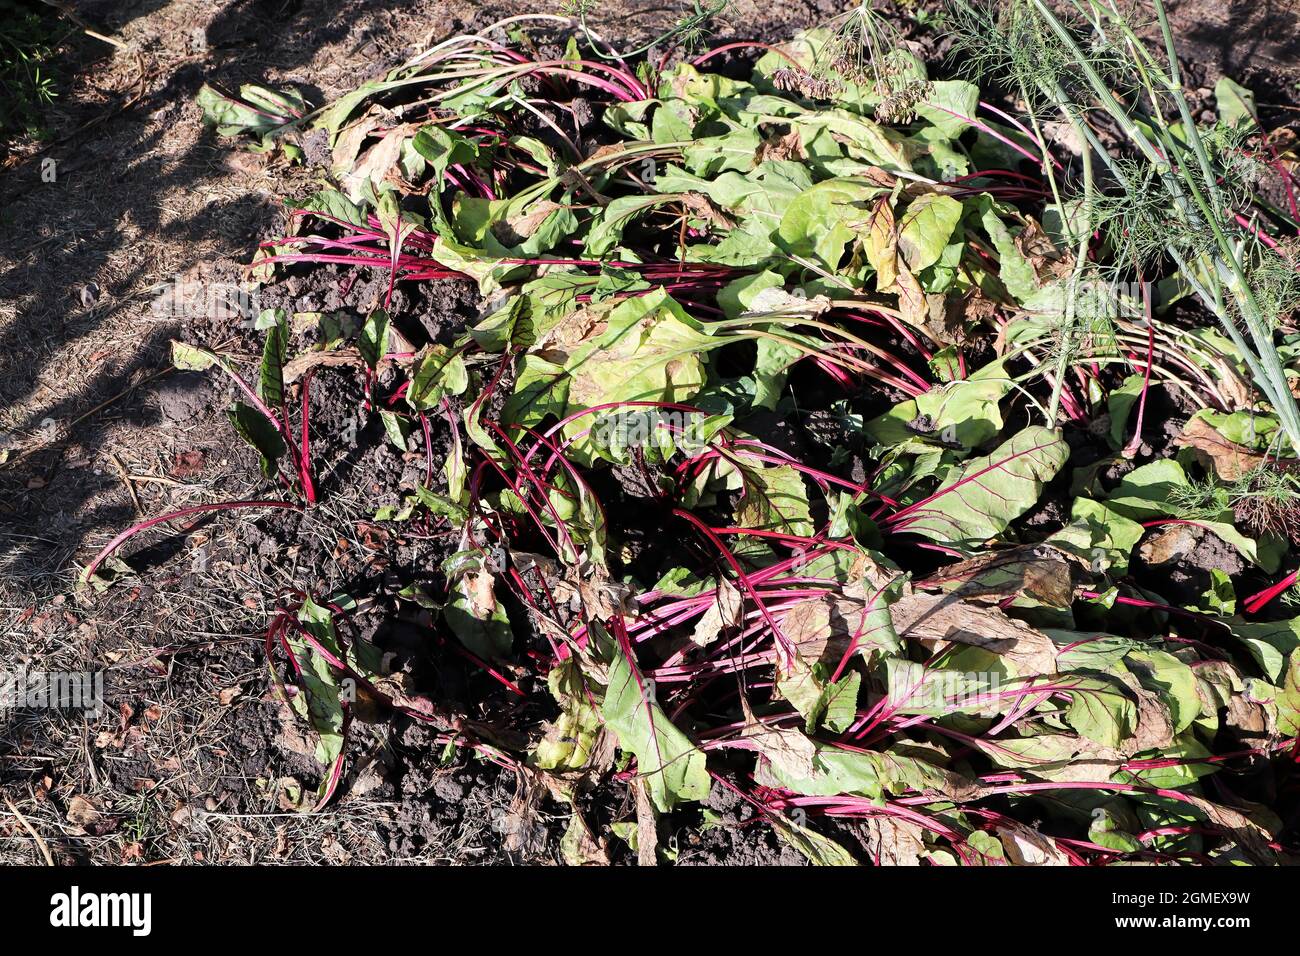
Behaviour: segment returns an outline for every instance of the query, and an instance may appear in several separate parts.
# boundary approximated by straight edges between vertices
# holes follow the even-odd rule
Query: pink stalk
[[[1295,189],[1295,179],[1282,160],[1275,145],[1271,141],[1264,139],[1272,159],[1270,164],[1282,180],[1292,218],[1300,223],[1300,204],[1298,204]]]
[[[578,550],[564,522],[550,497],[551,488],[529,467],[527,459],[514,442],[501,427],[494,422],[488,420],[486,424],[503,440],[518,462],[520,472],[538,491],[542,503],[549,512],[571,553],[576,555]],[[541,517],[528,501],[529,495],[507,475],[505,471],[489,456],[488,461],[499,473],[519,499],[544,535],[550,538],[545,525]],[[557,553],[564,553],[555,541],[551,542]]]
[[[1233,213],[1234,221],[1241,227],[1252,233],[1256,238],[1270,249],[1276,249],[1278,245],[1277,241],[1265,233],[1257,224],[1253,223],[1240,213]]]
[[[302,386],[301,438],[298,456],[298,473],[304,496],[308,504],[315,504],[316,494],[310,466],[309,407],[309,388],[315,369],[309,369],[304,376]]]
[[[862,630],[866,623],[869,612],[876,610],[876,603],[880,598],[889,583],[876,588],[864,605],[859,618],[859,623],[838,664],[831,676],[831,682],[838,681],[852,658],[858,652],[859,642],[865,635]]]
[[[978,103],[978,107],[1000,118],[1017,130],[1037,145],[1038,139],[1036,135],[1017,118],[981,99]]]
[[[1133,784],[1117,783],[1109,781],[1062,781],[1049,782],[1016,782],[988,787],[984,795],[1018,794],[1058,790],[1098,790],[1125,793],[1147,793],[1195,805],[1193,798],[1177,790]],[[898,802],[907,805],[923,805],[931,803],[951,801],[951,797],[918,796],[901,798]]]
[[[954,841],[961,841],[961,835],[955,830],[930,817],[912,810],[904,801],[890,801],[882,805],[870,798],[846,795],[828,796],[778,796],[774,794],[775,802],[781,805],[815,809],[826,815],[860,817],[881,815],[894,816],[909,820],[929,830]]]
[[[767,463],[787,465],[813,478],[821,485],[832,484],[866,495],[874,494],[866,484],[858,484],[805,464],[760,441],[753,439],[742,439],[729,446],[732,451]],[[751,448],[761,448],[764,452],[754,452]]]
[[[258,265],[270,263],[291,262],[308,262],[345,264],[387,269],[388,263],[375,257],[366,256],[316,253],[282,253],[260,259]],[[399,258],[399,266],[407,270],[407,278],[435,279],[452,278],[467,278],[461,273],[447,269],[435,260],[403,256]]]
[[[255,390],[237,373],[218,357],[215,364],[228,374],[253,407],[265,417],[278,432],[285,435],[285,429],[275,413],[262,400]]]
[[[1113,602],[1130,606],[1162,611],[1169,614],[1202,620],[1206,620],[1205,615],[1190,611],[1186,609],[1144,599],[1121,596],[1114,596]],[[1091,590],[1082,590],[1078,593],[1084,598],[1093,599],[1102,598],[1102,593]],[[1197,522],[1170,520],[1161,523],[1197,524]]]
[[[497,197],[491,186],[480,176],[473,170],[461,164],[454,164],[453,168],[478,189],[483,198],[491,200],[495,200]]]
[[[1266,606],[1294,585],[1300,576],[1300,567],[1296,570],[1291,572],[1275,584],[1245,599],[1243,603],[1244,608],[1248,613],[1256,614]]]
[[[570,69],[546,67],[540,67],[521,73],[521,77],[532,73],[561,76],[602,90],[622,102],[635,102],[648,98],[646,90],[634,81],[627,83],[628,77],[612,67],[608,69],[623,80],[622,84]],[[585,65],[594,65],[584,61],[578,61]]]
[[[995,130],[991,126],[976,118],[966,116],[933,102],[926,102],[925,105],[968,123],[977,129],[996,139],[1025,157],[1035,164],[1041,165],[1043,156],[1037,155]],[[1052,161],[1057,168],[1061,168],[1060,164],[1053,157]]]
[[[696,57],[690,61],[692,66],[698,67],[719,54],[735,49],[762,49],[766,51],[775,53],[784,59],[797,69],[801,69],[800,64],[780,47],[756,41],[741,41],[724,44]]]
[[[981,178],[1000,177],[1019,179],[1028,184],[1023,188],[1041,193],[1041,188],[1035,179],[1022,173],[1010,170],[997,168],[993,169],[980,170],[960,176],[948,181],[952,184],[962,183]]]
[[[888,313],[881,312],[876,314],[885,321],[878,324],[884,324],[892,328],[909,342],[927,361],[932,358],[932,352],[923,345],[919,339],[907,325]],[[871,317],[864,315],[859,312],[851,310],[847,312],[848,317],[865,322],[872,321]],[[927,391],[931,388],[930,384],[921,381]]]
[[[115,536],[94,558],[87,566],[81,576],[82,581],[88,581],[95,573],[104,560],[126,541],[135,535],[159,524],[201,513],[259,507],[301,510],[301,506],[292,502],[273,500],[242,500],[236,501],[193,506],[138,523]]]
[[[1133,437],[1123,450],[1122,455],[1126,458],[1131,458],[1136,454],[1141,442],[1145,409],[1149,390],[1151,373],[1154,357],[1155,331],[1149,285],[1139,277],[1142,289],[1143,306],[1148,330],[1148,342],[1146,362],[1143,371],[1143,383],[1138,406],[1138,410]]]
[[[751,577],[745,571],[729,549],[707,524],[685,509],[673,508],[673,514],[684,519],[693,525],[710,540],[731,567],[738,581],[748,593],[771,629],[776,640],[784,664],[788,667],[794,661],[795,651],[793,646],[773,617],[754,586]]]
[[[522,698],[527,696],[516,684],[512,682],[499,671],[459,643],[460,642],[442,639],[443,645],[451,647],[453,651],[463,657],[482,670],[512,693]]]
[[[607,524],[607,516],[603,505],[588,481],[568,459],[562,455],[560,448],[546,436],[529,428],[525,430],[530,437],[534,438],[536,443],[548,448],[552,453],[542,477],[549,475],[550,468],[557,462],[562,465],[572,481],[591,498],[600,514],[602,525]]]
[[[848,390],[852,389],[854,382],[853,378],[843,369],[838,365],[818,356],[814,361],[816,365],[831,378],[842,388]],[[914,396],[919,393],[908,392]]]

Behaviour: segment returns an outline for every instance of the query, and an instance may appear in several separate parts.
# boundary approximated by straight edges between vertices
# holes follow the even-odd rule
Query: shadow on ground
[[[59,69],[70,92],[59,100],[53,141],[8,170],[0,194],[4,231],[0,243],[0,300],[14,304],[13,314],[0,327],[0,406],[7,409],[3,440],[11,459],[0,471],[0,532],[7,552],[2,564],[16,580],[54,579],[92,531],[120,527],[135,513],[117,476],[104,465],[105,435],[111,425],[146,428],[160,422],[158,390],[175,324],[149,313],[154,288],[200,258],[245,263],[278,214],[270,194],[241,188],[225,162],[230,151],[199,125],[194,98],[204,81],[235,90],[243,82],[266,79],[268,70],[305,88],[315,85],[307,68],[320,49],[355,36],[357,70],[378,72],[398,63],[404,44],[385,34],[388,15],[413,6],[401,0],[358,0],[343,3],[261,0],[195,5],[194,19],[167,20],[168,37],[131,29],[169,5],[151,0],[132,4],[101,2],[76,4],[79,16],[131,44],[134,51],[111,57],[109,46],[83,37],[65,57]],[[455,29],[457,21],[429,19],[441,29]]]

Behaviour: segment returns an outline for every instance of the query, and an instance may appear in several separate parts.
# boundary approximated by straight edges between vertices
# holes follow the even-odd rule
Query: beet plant
[[[1248,132],[1193,123],[1174,49],[1151,50],[1108,0],[1071,0],[1068,18],[1039,0],[956,2],[948,24],[979,81],[935,77],[866,2],[782,45],[727,43],[703,53],[688,49],[715,9],[703,5],[644,49],[620,52],[575,17],[523,16],[441,43],[317,110],[232,112],[228,100],[204,94],[210,117],[226,134],[296,154],[309,127],[330,142],[325,189],[289,200],[286,227],[249,264],[257,283],[325,268],[382,277],[382,302],[366,315],[271,314],[256,388],[218,354],[182,347],[177,360],[230,372],[239,400],[231,417],[287,500],[229,503],[300,507],[344,490],[315,483],[306,402],[311,377],[353,376],[365,414],[424,465],[373,518],[398,536],[441,528],[452,543],[436,567],[413,568],[400,593],[372,597],[391,614],[418,608],[433,660],[465,666],[479,701],[440,701],[405,685],[370,644],[344,638],[351,600],[291,595],[268,626],[267,644],[292,706],[319,734],[323,800],[344,798],[349,681],[395,713],[436,724],[439,744],[474,751],[515,774],[523,807],[548,794],[570,814],[561,853],[568,862],[608,862],[621,839],[643,864],[668,857],[667,828],[701,826],[700,803],[717,787],[739,796],[773,831],[815,863],[967,864],[1269,863],[1295,843],[1240,768],[1261,760],[1283,777],[1300,725],[1300,627],[1279,610],[1297,575],[1280,573],[1296,542],[1290,448],[1300,449],[1292,342],[1278,335],[1295,286],[1284,233],[1296,224],[1244,186]],[[395,296],[437,282],[474,283],[484,307],[450,338],[422,341]],[[1204,594],[1179,593],[1166,569],[1211,540],[1246,570],[1210,573]],[[606,832],[592,825],[590,797],[613,788],[626,812]],[[1196,408],[1165,449],[1158,441],[1170,395]],[[564,55],[527,37],[559,30]],[[1214,324],[1177,304],[1190,289]],[[838,840],[852,827],[864,851]]]

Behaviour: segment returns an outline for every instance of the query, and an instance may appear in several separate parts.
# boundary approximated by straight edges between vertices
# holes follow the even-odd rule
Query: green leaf
[[[854,670],[827,688],[825,714],[823,722],[827,729],[835,733],[842,733],[848,730],[857,717],[857,703],[861,682],[861,674]]]
[[[775,271],[765,270],[760,272],[743,275],[733,280],[719,290],[717,300],[727,318],[734,319],[751,309],[754,299],[766,288],[784,288],[785,278]]]
[[[927,757],[933,755],[918,746],[913,753],[904,752],[903,745],[886,751],[863,751],[810,741],[797,730],[764,729],[750,736],[767,759],[766,771],[757,778],[768,775],[780,785],[802,794],[813,796],[833,796],[843,794],[857,794],[879,800],[887,793],[897,795],[912,792],[935,792],[958,798],[973,792],[977,787],[970,780],[931,763]]]
[[[807,492],[801,474],[788,464],[760,468],[743,467],[744,495],[737,509],[735,520],[739,527],[773,531],[802,536],[811,536],[816,532],[810,516]]]
[[[1131,736],[1137,725],[1137,708],[1120,681],[1099,677],[1075,676],[1070,679],[1073,689],[1069,692],[1070,702],[1065,715],[1066,722],[1081,735],[1105,747],[1118,748],[1123,740]]]
[[[343,729],[345,717],[342,701],[342,687],[334,669],[316,649],[294,628],[287,628],[285,634],[289,649],[300,666],[296,681],[302,693],[291,699],[294,709],[309,722],[318,735],[315,757],[321,765],[332,766],[341,753],[344,743]],[[332,639],[332,620],[321,623],[322,609],[308,598],[299,612],[298,619],[326,649],[337,655],[337,641]]]
[[[898,222],[898,250],[912,272],[918,273],[939,260],[950,241],[963,213],[962,203],[952,197],[937,193],[927,193],[913,200]]]
[[[1288,660],[1300,646],[1300,618],[1268,622],[1246,622],[1235,618],[1222,621],[1231,628],[1233,635],[1243,642],[1269,679],[1276,682],[1282,679],[1283,670]]]
[[[287,358],[289,332],[287,314],[283,309],[264,310],[261,316],[269,322],[259,374],[259,396],[268,407],[274,409],[283,404],[284,398],[283,366]]]
[[[1030,426],[1005,442],[989,455],[971,460],[957,473],[952,475],[929,497],[898,513],[897,529],[919,534],[932,540],[968,549],[1001,535],[1012,520],[1027,511],[1037,502],[1045,484],[1059,471],[1069,456],[1069,448],[1058,432],[1039,426]]]
[[[1230,619],[1236,612],[1236,592],[1232,585],[1232,580],[1225,570],[1213,566],[1210,570],[1210,586],[1201,593],[1201,607]]]
[[[229,411],[229,417],[238,434],[259,453],[262,473],[269,478],[276,474],[278,460],[286,453],[286,446],[282,435],[266,416],[258,409],[237,401]]]
[[[424,411],[437,407],[446,394],[458,395],[464,393],[469,384],[468,373],[460,350],[435,344],[428,347],[418,359],[411,375],[411,383],[405,395],[411,408]]]
[[[1141,851],[1143,847],[1140,841],[1128,831],[1118,814],[1108,806],[1094,808],[1088,835],[1089,841],[1115,851],[1125,853],[1133,853]]]
[[[262,140],[263,149],[268,146],[267,137],[273,137],[282,132],[285,126],[302,118],[309,109],[301,96],[293,91],[280,91],[252,83],[241,86],[239,97],[227,95],[204,83],[196,99],[203,112],[204,123],[214,127],[221,136],[252,135]]]
[[[978,858],[975,865],[1006,865],[1005,851],[998,838],[982,830],[976,830],[967,837],[967,846],[977,854]]]
[[[1279,733],[1285,736],[1293,736],[1300,735],[1300,650],[1292,652],[1276,698],[1277,712],[1277,728]]]
[[[585,241],[585,253],[592,258],[605,256],[621,243],[624,229],[635,219],[648,210],[676,199],[678,197],[650,194],[618,197],[609,202],[599,213]]]
[[[301,208],[319,213],[341,222],[361,227],[368,227],[367,217],[363,207],[336,189],[330,188],[315,193],[302,202]]]
[[[1117,487],[1107,495],[1106,503],[1109,508],[1137,521],[1146,521],[1164,516],[1169,516],[1188,521],[1212,533],[1237,549],[1243,556],[1269,573],[1273,573],[1280,565],[1284,552],[1280,542],[1266,538],[1257,541],[1241,533],[1236,526],[1230,511],[1224,513],[1225,520],[1204,520],[1200,518],[1183,518],[1183,508],[1177,503],[1177,490],[1189,487],[1190,483],[1182,466],[1174,459],[1160,459],[1138,468],[1126,475]]]
[[[532,322],[533,302],[530,296],[523,294],[511,295],[504,305],[484,317],[477,325],[470,329],[470,336],[486,353],[503,353],[511,346],[531,347],[536,341],[536,331]]]
[[[1071,523],[1047,538],[1045,543],[1075,555],[1088,563],[1093,573],[1113,572],[1118,575],[1126,574],[1131,552],[1145,533],[1145,528],[1139,523],[1091,499],[1081,497],[1075,498],[1071,506]]]
[[[840,844],[806,827],[793,822],[777,813],[769,813],[766,818],[779,838],[799,852],[814,866],[856,866],[857,864],[852,855]]]
[[[866,203],[884,191],[881,187],[850,179],[832,179],[817,184],[805,191],[791,202],[782,217],[775,237],[783,250],[793,255],[811,259],[829,272],[836,272],[843,257],[845,246],[857,236],[854,224],[867,218]]]
[[[601,405],[640,401],[679,403],[688,401],[706,382],[703,354],[719,344],[660,289],[646,295],[625,300],[611,309],[603,332],[582,342],[570,352],[563,364],[568,377],[566,413]],[[587,434],[592,423],[579,419],[566,426],[565,435],[573,439],[572,450],[581,461],[597,453],[595,440]],[[521,377],[516,393],[525,387]]]
[[[177,340],[171,340],[172,365],[179,370],[203,371],[222,363],[222,359],[217,355],[205,349]]]
[[[455,584],[452,599],[443,611],[446,622],[456,636],[467,649],[484,660],[498,660],[509,655],[513,642],[513,635],[505,609],[494,593],[495,581],[493,574],[482,565],[482,559],[477,556],[463,569]]]
[[[1109,508],[1137,521],[1144,521],[1152,518],[1174,513],[1176,507],[1172,502],[1175,491],[1190,485],[1181,465],[1175,459],[1159,459],[1137,468],[1125,475],[1118,486],[1106,495],[1106,503]]]
[[[1011,388],[1011,381],[1000,361],[994,361],[967,378],[932,388],[923,394],[895,405],[891,410],[865,423],[865,432],[882,445],[896,445],[923,435],[931,435],[948,445],[959,444],[967,448],[977,447],[995,436],[1004,427],[999,404]]]
[[[1214,94],[1219,120],[1229,126],[1258,125],[1258,115],[1255,97],[1253,92],[1225,75],[1217,81],[1214,88]]]
[[[421,485],[417,485],[415,499],[429,510],[432,514],[445,516],[451,519],[454,526],[462,526],[468,517],[468,510],[458,499],[448,495],[440,495]]]
[[[1200,713],[1200,698],[1197,692],[1196,676],[1189,666],[1169,653],[1153,649],[1130,652],[1125,659],[1127,668],[1137,676],[1142,686],[1159,694],[1168,706],[1174,723],[1173,733],[1179,734],[1193,723]]]
[[[412,147],[432,166],[434,182],[441,182],[447,167],[454,164],[465,165],[474,163],[479,155],[478,146],[472,141],[455,132],[440,125],[430,124],[421,127],[412,140]]]
[[[1218,762],[1203,760],[1211,755],[1210,751],[1188,732],[1159,748],[1136,755],[1139,759],[1150,759],[1176,761],[1169,764],[1119,771],[1115,779],[1122,782],[1133,782],[1146,786],[1164,789],[1178,789],[1194,785],[1198,779],[1219,771]]]
[[[370,313],[358,337],[358,349],[367,366],[373,371],[377,368],[379,362],[389,351],[390,318],[386,310],[379,308]]]
[[[721,135],[694,139],[682,152],[684,168],[695,174],[706,177],[713,177],[724,171],[746,172],[754,167],[762,138],[756,129],[738,128]]]
[[[1118,449],[1123,444],[1129,416],[1133,408],[1141,396],[1144,386],[1144,375],[1132,375],[1125,378],[1121,384],[1112,390],[1107,398],[1107,408],[1110,419],[1109,437],[1112,447]]]
[[[404,452],[408,450],[408,437],[413,428],[410,420],[388,409],[380,409],[379,414],[386,434],[390,441],[395,447]]]
[[[1005,668],[996,665],[996,655],[980,651],[990,666],[982,671],[928,666],[898,657],[886,658],[884,662],[887,697],[891,710],[901,714],[942,716],[952,713],[983,713],[996,710],[1000,705],[994,695],[1000,684]]]
[[[516,380],[513,393],[504,405],[501,415],[503,422],[531,427],[549,416],[563,418],[568,407],[570,379],[567,369],[531,353],[524,356],[519,374]]]
[[[1008,227],[1004,223],[992,198],[986,194],[980,197],[981,223],[993,242],[999,258],[998,277],[1011,295],[1021,304],[1029,300],[1039,289],[1037,274],[1032,264],[1019,249]]]
[[[939,80],[929,82],[924,100],[915,106],[915,112],[934,126],[948,139],[955,139],[971,126],[971,122],[976,116],[979,100],[979,88],[973,83],[961,80]]]
[[[651,801],[659,812],[669,812],[680,802],[701,801],[707,797],[710,785],[705,756],[667,717],[654,698],[654,686],[627,657],[622,648],[617,648],[609,667],[609,682],[601,710],[607,727],[617,735],[620,747],[636,755],[638,775],[646,784]]]
[[[1202,419],[1229,442],[1261,452],[1267,452],[1273,444],[1281,427],[1279,420],[1274,416],[1264,414],[1254,410],[1243,410],[1230,413],[1222,413],[1209,409],[1203,409],[1194,414],[1193,419]]]

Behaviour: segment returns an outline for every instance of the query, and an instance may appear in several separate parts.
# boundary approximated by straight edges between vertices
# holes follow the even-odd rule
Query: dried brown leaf
[[[897,601],[890,609],[898,636],[926,643],[954,642],[983,648],[997,654],[1014,665],[1021,677],[1056,673],[1057,647],[1046,635],[1024,623],[1009,617],[996,607],[976,605],[949,595],[942,596],[916,592]]]
[[[765,139],[760,146],[755,160],[756,165],[768,160],[801,160],[805,157],[800,134],[797,129],[792,128],[788,133]]]
[[[816,744],[800,730],[793,728],[778,728],[764,724],[755,717],[747,701],[742,697],[742,709],[745,715],[745,725],[742,731],[742,737],[752,742],[757,750],[786,778],[811,779],[816,773],[814,762],[816,754]]]
[[[1069,857],[1058,847],[1054,840],[1027,826],[1014,821],[999,822],[997,833],[1009,862],[1014,865],[1025,866],[1070,866]]]
[[[1196,550],[1204,533],[1203,529],[1189,525],[1171,525],[1148,537],[1139,547],[1139,553],[1145,563],[1154,566],[1180,560]]]
[[[76,795],[69,801],[65,819],[72,824],[88,831],[94,828],[101,817],[100,812],[92,802],[84,795]]]
[[[1201,418],[1192,418],[1187,422],[1181,435],[1175,440],[1175,444],[1193,449],[1197,459],[1207,470],[1212,469],[1219,479],[1226,481],[1234,481],[1265,465],[1268,460],[1264,455],[1228,440],[1218,433],[1208,422]]]
[[[738,589],[726,577],[719,577],[716,598],[698,621],[692,633],[692,641],[699,646],[709,646],[723,631],[738,627],[742,620],[743,602],[742,596]]]
[[[1023,545],[984,554],[944,567],[933,581],[957,597],[983,603],[998,603],[1007,598],[1022,595],[1054,607],[1069,607],[1074,597],[1076,564],[1061,551],[1046,545]]]
[[[862,826],[866,832],[864,843],[873,863],[879,866],[918,866],[924,847],[924,830],[918,823],[893,816],[881,815],[866,818]]]

